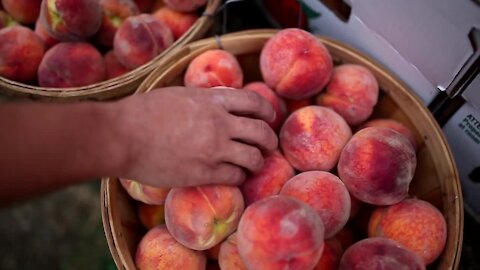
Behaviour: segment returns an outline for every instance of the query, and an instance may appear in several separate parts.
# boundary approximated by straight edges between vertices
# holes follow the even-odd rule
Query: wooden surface
[[[378,81],[382,91],[372,118],[386,117],[395,119],[405,124],[414,131],[418,145],[417,161],[417,169],[411,185],[410,195],[426,200],[439,208],[446,218],[448,235],[446,246],[442,256],[428,269],[458,269],[463,238],[463,202],[457,170],[451,152],[440,128],[428,110],[414,94],[401,82],[389,73],[385,68],[353,49],[336,41],[323,37],[319,37],[331,53],[335,64],[348,63],[354,63],[363,65],[373,72]],[[191,60],[204,51],[211,49],[218,48],[220,43],[224,49],[236,55],[245,73],[245,83],[261,79],[258,62],[259,53],[265,43],[277,30],[253,30],[231,34],[221,37],[220,42],[213,38],[197,41],[182,48],[160,61],[158,67],[145,79],[135,94],[145,93],[159,87],[175,85],[182,85],[183,74]],[[106,210],[103,218],[109,223],[111,232],[107,233],[107,237],[111,237],[115,245],[110,247],[117,256],[116,262],[120,269],[135,269],[131,263],[135,248],[143,232],[137,228],[138,221],[135,216],[132,200],[126,197],[116,178],[109,178],[104,180],[102,190],[105,194],[104,206]]]

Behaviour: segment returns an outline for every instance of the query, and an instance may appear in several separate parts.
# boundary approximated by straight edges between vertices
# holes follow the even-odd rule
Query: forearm
[[[113,124],[116,120],[118,103],[96,103],[92,102],[63,104],[30,103],[12,103],[0,104],[0,203],[6,202],[50,191],[58,188],[107,175],[121,173],[127,161],[125,144],[117,125]]]

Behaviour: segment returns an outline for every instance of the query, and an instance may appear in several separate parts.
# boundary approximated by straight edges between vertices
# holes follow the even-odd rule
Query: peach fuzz
[[[248,269],[267,269],[271,270],[282,269],[300,270],[307,269],[312,269],[318,262],[321,256],[324,246],[324,228],[322,220],[311,207],[301,201],[288,197],[280,195],[273,195],[252,204],[247,208],[242,216],[238,227],[237,236],[237,246],[240,256]]]
[[[268,40],[261,52],[260,59],[260,67],[263,78],[267,85],[276,90],[279,95],[286,98],[297,100],[308,98],[313,96],[322,91],[330,79],[332,74],[333,64],[331,56],[327,49],[320,40],[310,33],[300,29],[289,28],[280,31]]]
[[[173,44],[173,37],[170,29],[150,14],[141,14],[127,18],[117,30],[114,40],[113,48],[118,60],[125,66],[132,69],[143,65],[150,61]]]
[[[318,106],[307,106],[292,113],[287,119],[281,128],[279,136],[281,148],[286,158],[293,167],[300,171],[309,171],[314,170],[329,171],[335,167],[341,152],[344,146],[350,138],[352,134],[350,127],[341,116],[329,108]]]
[[[280,195],[288,196],[299,200],[306,203],[314,209],[323,221],[325,232],[325,238],[331,238],[342,229],[348,221],[351,208],[350,196],[347,189],[341,180],[336,176],[328,172],[320,171],[309,171],[298,174],[286,182],[281,191]]]
[[[396,242],[385,238],[376,237],[364,239],[358,242],[348,248],[343,255],[340,261],[339,270],[350,270],[354,269],[363,270],[397,270],[401,269],[408,270],[426,270],[425,266],[420,258],[414,253]]]
[[[204,52],[194,58],[190,63],[186,71],[184,78],[184,84],[188,87],[198,87],[209,88],[217,86],[222,86],[236,88],[241,88],[243,85],[243,73],[238,61],[234,55],[226,51],[218,49],[213,49]]]
[[[271,89],[263,82],[252,82],[244,86],[245,89],[250,90],[256,92],[262,96],[267,99],[272,106],[275,112],[276,116],[274,121],[268,123],[273,130],[278,131],[283,123],[287,115],[287,110],[286,106],[285,101],[281,98]]]
[[[113,51],[114,50],[110,50],[104,55],[104,59],[106,68],[106,79],[112,79],[120,76],[132,70],[122,65],[118,60],[116,56]]]
[[[385,118],[381,118],[383,119],[374,119],[367,122],[361,125],[360,129],[368,127],[381,127],[390,128],[402,134],[407,137],[407,139],[411,142],[415,149],[417,149],[417,144],[413,131],[400,122],[393,119]]]
[[[274,195],[279,194],[282,188],[287,181],[295,175],[295,171],[285,158],[278,150],[273,153],[265,156],[264,161],[264,165],[260,171],[253,175],[247,178],[245,182],[240,186],[245,202],[247,206],[258,200]]]
[[[337,270],[339,266],[340,260],[342,256],[344,251],[340,242],[335,238],[331,238],[326,240],[325,239],[324,249],[321,257],[318,263],[313,270]]]
[[[88,85],[103,81],[106,77],[106,70],[105,63],[102,56],[98,50],[90,44],[85,42],[61,42],[50,48],[45,54],[38,68],[38,82],[40,86],[45,87],[65,88],[70,87],[76,87]]]
[[[330,107],[338,113],[351,125],[358,125],[367,119],[371,114],[378,100],[379,90],[379,86],[377,81],[373,74],[366,68],[360,65],[352,64],[343,64],[334,68],[332,77],[327,86],[326,91],[317,97],[316,104],[324,106]]]
[[[431,204],[429,202],[417,199],[406,199],[396,204],[386,207],[379,207],[372,213],[369,224],[368,231],[368,235],[372,237],[376,236],[381,237],[385,237],[396,241],[417,254],[424,262],[427,265],[435,261],[442,253],[446,243],[447,233],[447,227],[445,219],[441,212]]]
[[[55,38],[46,30],[44,26],[40,21],[41,20],[37,20],[35,24],[34,32],[41,38],[45,45],[45,46],[47,49],[52,47],[60,42],[60,41]]]
[[[113,46],[113,41],[117,30],[120,26],[128,17],[133,16],[140,14],[139,10],[136,4],[131,0],[100,0],[100,4],[102,8],[103,16],[101,25],[99,29],[96,34],[96,38],[100,44],[110,47]]]
[[[344,182],[350,193],[360,201],[375,205],[391,205],[399,202],[408,196],[409,186],[413,178],[416,166],[416,158],[415,151],[412,145],[405,136],[389,128],[371,127],[360,130],[354,134],[350,140],[343,149],[338,164],[338,171],[340,179]]]
[[[0,30],[0,76],[19,82],[29,82],[35,80],[37,77],[37,70],[44,56],[45,51],[45,47],[41,39],[30,29],[23,26],[17,25],[4,28]]]
[[[192,12],[203,6],[207,3],[207,0],[164,0],[164,3],[169,7],[174,10],[182,12]]]
[[[175,40],[179,39],[182,35],[188,31],[196,21],[199,17],[193,13],[185,13],[179,12],[164,6],[155,11],[152,15],[163,23],[168,27],[169,27],[172,33]]]
[[[16,21],[22,24],[26,25],[34,23],[37,19],[39,15],[40,9],[40,5],[42,0],[2,0],[3,7],[6,12]]]
[[[145,228],[150,229],[158,225],[163,224],[165,223],[164,214],[164,205],[152,205],[139,202],[138,207],[138,216],[141,223]]]
[[[151,229],[146,233],[138,244],[135,256],[135,263],[137,268],[143,270],[170,269],[204,270],[207,262],[205,255],[201,252],[192,250],[185,247],[175,240],[164,225],[160,225]]]
[[[218,244],[236,230],[239,221],[244,209],[244,202],[241,192],[238,187],[221,185],[207,185],[202,186],[172,189],[168,195],[165,204],[165,219],[167,227],[177,241],[186,246],[192,249],[199,250],[206,250]]]
[[[163,205],[170,190],[169,188],[162,188],[150,186],[141,183],[137,181],[126,179],[119,179],[122,186],[133,199],[142,202],[146,204],[155,205]]]
[[[102,22],[102,10],[98,0],[42,0],[39,19],[43,25],[52,36],[61,41],[79,41],[88,39],[98,31]]]
[[[228,237],[225,241],[221,243],[220,248],[218,256],[218,262],[221,270],[226,270],[248,270],[247,269],[239,254],[237,246],[237,233],[235,232]]]

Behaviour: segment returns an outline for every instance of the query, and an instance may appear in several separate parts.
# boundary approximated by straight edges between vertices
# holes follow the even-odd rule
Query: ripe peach
[[[45,29],[44,24],[41,23],[40,20],[37,20],[35,24],[35,27],[34,32],[41,38],[45,45],[46,49],[48,49],[55,45],[59,43],[60,41],[55,38]]]
[[[346,250],[341,259],[339,269],[344,270],[358,269],[359,270],[396,270],[400,269],[411,270],[425,270],[425,266],[420,258],[413,252],[407,249],[396,242],[385,238],[376,237],[372,238],[368,238],[360,241],[351,246]]]
[[[367,122],[361,125],[360,129],[368,127],[381,127],[390,128],[402,134],[407,137],[407,139],[411,142],[415,149],[417,148],[417,144],[413,131],[411,130],[403,124],[393,119],[383,118],[385,119],[374,119]]]
[[[350,196],[348,190],[340,179],[336,176],[328,172],[320,171],[309,171],[298,174],[286,182],[281,191],[280,195],[288,196],[299,200],[306,203],[315,210],[322,220],[325,228],[325,238],[331,238],[342,229],[348,221],[351,207]]]
[[[279,194],[284,184],[296,174],[293,168],[279,151],[278,151],[266,156],[264,160],[264,167],[257,173],[248,178],[240,187],[247,206],[256,201],[270,196]]]
[[[217,86],[223,86],[235,88],[241,88],[243,84],[243,73],[238,61],[234,55],[226,51],[217,49],[209,50],[195,57],[190,63],[184,77],[184,84],[188,87],[200,87],[209,88]]]
[[[106,79],[110,79],[115,78],[124,74],[130,71],[130,69],[122,65],[118,60],[113,50],[109,50],[104,56],[104,59],[106,67]]]
[[[128,68],[136,68],[148,62],[153,59],[173,44],[173,37],[171,31],[162,23],[149,14],[140,14],[140,15],[128,17],[117,30],[114,40],[113,48],[118,59],[122,64]]]
[[[409,186],[414,174],[416,166],[416,155],[412,145],[405,136],[389,128],[370,127],[361,130],[354,134],[342,151],[338,164],[338,171],[340,179],[344,182],[351,194],[361,201],[376,205],[389,205],[394,204],[404,199],[408,194]]]
[[[237,235],[237,246],[240,256],[248,269],[267,269],[271,270],[282,269],[312,269],[318,262],[322,253],[324,245],[324,227],[322,221],[313,209],[306,204],[298,200],[288,197],[280,195],[274,195],[258,201],[249,206],[245,211],[241,218],[238,228]]]
[[[281,147],[285,156],[292,166],[300,171],[320,170],[324,171],[328,171],[335,167],[343,147],[352,135],[350,128],[343,118],[331,109],[319,106],[307,106],[292,113],[287,119],[281,128],[279,137]]]
[[[39,15],[40,9],[40,5],[42,0],[2,0],[3,7],[6,12],[16,21],[22,24],[26,25],[34,23],[37,19]]]
[[[55,45],[46,52],[38,68],[38,81],[40,86],[45,87],[55,87],[59,88],[83,86],[103,81],[106,76],[106,70],[104,61],[102,56],[98,50],[90,44],[85,42],[62,42]]]
[[[0,30],[0,76],[13,80],[21,82],[30,82],[37,78],[37,70],[44,55],[45,51],[45,47],[41,39],[30,29],[23,26],[17,25],[4,28]]]
[[[237,233],[235,232],[228,237],[225,241],[221,243],[218,257],[218,261],[220,269],[227,270],[247,270],[247,269],[240,256],[237,246]]]
[[[263,78],[267,85],[276,90],[279,95],[286,98],[297,100],[308,98],[313,96],[323,90],[332,75],[333,63],[329,52],[319,39],[310,33],[300,29],[289,28],[280,31],[271,38],[269,40],[262,49],[260,57],[260,67]]]
[[[98,0],[43,0],[41,6],[40,15],[39,17],[43,25],[52,36],[61,41],[79,41],[87,39],[95,34],[99,29],[102,22],[102,10]]]
[[[163,188],[148,186],[137,181],[126,179],[121,178],[119,181],[123,187],[132,198],[143,203],[153,205],[161,205],[165,204],[166,198],[170,190],[169,188]]]
[[[210,248],[221,242],[230,234],[236,230],[241,215],[244,209],[244,202],[241,192],[238,187],[219,185],[202,186],[172,189],[168,195],[165,204],[165,219],[167,227],[177,241],[192,249],[199,250],[205,250]]]
[[[440,255],[445,247],[447,235],[447,228],[445,218],[439,210],[426,201],[415,199],[406,199],[398,203],[387,207],[379,207],[373,212],[369,222],[368,235],[371,237],[377,236],[384,237],[394,240],[416,253],[424,262],[427,265],[436,260]]]
[[[171,8],[171,9],[182,12],[192,12],[203,6],[207,3],[207,0],[164,0],[165,4]]]
[[[321,257],[319,261],[313,270],[337,270],[339,266],[340,260],[343,254],[343,249],[340,241],[335,238],[331,238],[326,240],[325,239],[324,249]]]
[[[257,92],[259,94],[268,100],[272,106],[276,114],[276,117],[274,121],[268,123],[272,128],[273,130],[278,131],[283,123],[287,115],[287,110],[286,106],[285,101],[281,98],[271,89],[263,82],[253,82],[244,86],[245,89]]]
[[[171,235],[165,226],[166,225],[160,225],[149,230],[140,241],[137,247],[135,258],[135,263],[138,269],[146,270],[163,269],[181,269],[204,270],[206,266],[206,257],[202,252],[191,250],[177,242]]]
[[[145,228],[150,229],[158,225],[163,224],[165,223],[164,212],[164,205],[153,205],[142,203],[140,202],[138,206],[138,213],[139,219],[141,223]]]
[[[164,6],[154,12],[153,15],[155,17],[167,26],[171,31],[175,40],[179,39],[182,35],[188,31],[198,18],[197,14],[191,13],[184,13],[178,12],[165,6]]]
[[[343,64],[334,68],[333,75],[326,88],[326,92],[319,95],[316,100],[316,104],[329,107],[333,109],[343,117],[349,125],[358,125],[367,119],[373,113],[373,108],[377,103],[379,92],[379,86],[377,81],[373,74],[366,68],[360,65],[352,64]]]
[[[113,44],[114,37],[117,30],[120,26],[128,17],[136,15],[140,13],[136,4],[131,0],[100,0],[100,4],[102,8],[103,16],[102,23],[99,29],[96,34],[96,38],[100,44],[111,47]]]

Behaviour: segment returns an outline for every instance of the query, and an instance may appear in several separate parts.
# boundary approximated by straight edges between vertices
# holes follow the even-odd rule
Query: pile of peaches
[[[329,51],[319,39],[304,30],[290,28],[277,32],[263,47],[260,56],[260,69],[263,80],[243,85],[243,71],[235,56],[224,50],[209,50],[196,57],[188,66],[184,78],[185,86],[208,88],[219,86],[233,88],[224,91],[255,91],[267,99],[276,111],[276,119],[268,124],[278,133],[280,145],[276,152],[265,155],[265,162],[261,171],[251,176],[240,186],[212,185],[169,189],[146,186],[133,180],[120,179],[122,185],[132,198],[139,201],[138,216],[147,231],[138,245],[134,259],[138,269],[220,269],[224,270],[329,269],[366,269],[373,270],[424,269],[441,255],[445,247],[447,235],[446,220],[440,211],[429,202],[410,196],[409,189],[417,166],[415,133],[404,124],[393,119],[373,119],[372,113],[377,103],[380,91],[377,79],[367,67],[347,63],[334,65]]]
[[[0,77],[35,86],[59,88],[79,87],[93,84],[117,77],[147,63],[172,45],[174,41],[182,36],[198,19],[197,11],[206,4],[207,0],[33,0],[1,0],[0,11]]]

